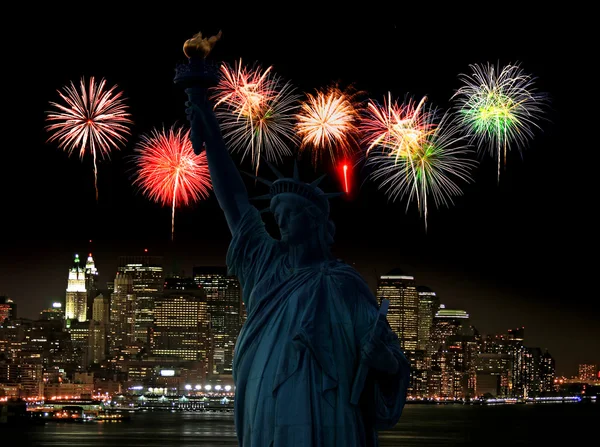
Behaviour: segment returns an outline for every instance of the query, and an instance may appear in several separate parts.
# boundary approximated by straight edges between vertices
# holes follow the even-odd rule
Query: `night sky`
[[[93,252],[102,285],[114,278],[118,256],[148,253],[165,256],[165,270],[189,273],[194,265],[223,265],[230,236],[215,196],[190,208],[176,211],[175,242],[170,240],[170,208],[162,208],[142,196],[131,184],[133,149],[141,134],[176,124],[186,124],[184,92],[173,83],[175,65],[184,62],[183,42],[199,31],[211,36],[221,29],[224,35],[209,57],[231,63],[237,60],[268,66],[303,93],[337,82],[364,90],[372,98],[381,101],[388,91],[396,98],[428,96],[429,102],[443,109],[450,108],[450,97],[461,84],[457,75],[468,72],[470,63],[519,63],[523,70],[536,77],[535,86],[551,98],[544,119],[523,151],[509,151],[506,169],[497,183],[495,159],[481,156],[471,184],[461,184],[464,193],[449,209],[430,206],[427,232],[414,204],[406,212],[406,201],[391,202],[356,170],[354,199],[332,201],[332,218],[337,224],[335,255],[354,265],[375,289],[377,276],[398,267],[435,291],[447,307],[466,309],[478,330],[486,335],[525,325],[526,345],[547,348],[557,361],[557,373],[575,375],[578,363],[600,363],[600,307],[596,290],[597,273],[592,271],[597,243],[591,208],[596,203],[592,153],[598,149],[591,100],[595,80],[586,58],[593,45],[581,12],[559,11],[553,13],[501,11],[492,19],[484,14],[448,10],[432,13],[431,8],[347,12],[345,18],[330,14],[317,19],[315,10],[299,11],[293,18],[274,9],[271,20],[263,11],[249,10],[232,16],[169,2],[167,9],[128,17],[110,10],[97,10],[92,15],[77,11],[37,10],[42,24],[29,23],[25,12],[14,14],[22,24],[7,38],[4,56],[4,141],[0,166],[0,197],[3,212],[0,234],[0,291],[17,301],[20,316],[34,318],[52,301],[64,298],[67,274],[75,253]],[[45,115],[51,101],[59,100],[57,90],[83,76],[101,78],[123,90],[134,124],[127,144],[98,165],[99,199],[96,203],[91,156],[81,160],[46,142]],[[300,173],[309,180],[321,175],[302,160]],[[336,179],[330,176],[322,184],[326,192],[340,189]],[[247,182],[250,195],[266,194],[266,187]],[[279,169],[291,175],[289,159]],[[266,168],[260,173],[269,179],[273,176]],[[267,227],[276,231],[268,215]]]

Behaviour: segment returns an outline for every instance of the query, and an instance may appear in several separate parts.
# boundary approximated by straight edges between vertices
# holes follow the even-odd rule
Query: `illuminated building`
[[[502,334],[486,337],[484,344],[483,352],[492,353],[505,354],[509,356],[511,364],[510,369],[510,379],[508,384],[510,397],[523,397],[527,391],[526,366],[525,368],[526,349],[524,345],[524,327],[508,330],[506,334]]]
[[[386,275],[381,276],[379,280],[376,292],[376,296],[379,303],[386,297],[389,301],[389,307],[387,317],[391,327],[398,336],[403,351],[413,351],[417,350],[418,344],[419,312],[419,297],[413,276],[406,275],[399,269],[394,269]]]
[[[154,301],[162,295],[164,281],[163,276],[162,257],[158,256],[120,256],[118,264],[118,272],[124,274],[129,274],[132,279],[132,293],[136,295],[135,318],[135,339],[149,346],[149,334],[154,322]]]
[[[40,320],[46,320],[51,321],[53,320],[64,321],[64,312],[62,307],[62,303],[58,302],[54,302],[50,308],[42,310],[40,313]]]
[[[555,361],[548,351],[546,350],[542,356],[540,368],[541,372],[542,392],[549,392],[553,391],[554,387],[555,371]]]
[[[67,321],[76,320],[83,322],[87,320],[87,294],[86,285],[85,268],[81,266],[79,256],[75,254],[74,262],[68,274],[68,282],[66,292],[66,302],[65,317]]]
[[[201,360],[208,364],[207,347],[208,323],[207,306],[205,294],[201,286],[194,282],[192,278],[167,278],[165,281],[163,295],[155,300],[154,317],[154,324],[152,336],[152,355],[157,356],[168,356],[183,360]]]
[[[593,364],[579,364],[578,369],[578,378],[581,382],[585,382],[592,381],[596,380],[596,374],[598,370],[597,365]]]
[[[0,325],[4,324],[4,321],[13,319],[17,318],[16,313],[16,305],[13,300],[12,300],[7,296],[0,296]]]
[[[486,395],[490,395],[494,397],[509,397],[509,387],[512,361],[508,354],[492,353],[479,353],[475,359],[476,380],[475,391],[475,395],[479,397]]]
[[[133,292],[133,280],[132,275],[118,272],[114,280],[113,292],[111,293],[110,314],[110,339],[109,343],[111,352],[122,349],[133,344],[135,340],[135,326],[136,296]]]
[[[463,397],[469,393],[469,378],[471,363],[476,347],[473,328],[469,326],[469,314],[463,310],[446,309],[444,305],[440,305],[439,309],[434,316],[430,336],[428,351],[431,357],[431,372],[428,385],[430,392],[443,397]]]
[[[428,352],[427,351],[429,344],[431,330],[433,323],[433,319],[439,309],[440,303],[436,293],[429,288],[424,286],[418,286],[417,291],[419,299],[418,324],[417,349]]]
[[[209,330],[209,340],[210,344],[209,355],[209,374],[232,374],[232,369],[234,348],[242,323],[242,318],[243,309],[241,288],[237,277],[227,275],[226,267],[213,266],[193,267],[193,278],[196,283],[201,285],[206,294],[206,299],[210,321]]]
[[[85,286],[87,293],[87,303],[86,303],[88,311],[87,314],[87,318],[89,321],[92,317],[92,312],[93,302],[98,293],[97,283],[98,273],[94,260],[91,253],[89,253],[86,261],[85,268]]]
[[[87,322],[72,321],[67,329],[70,336],[74,354],[75,361],[80,367],[87,368],[89,365],[89,323]]]
[[[106,358],[108,349],[109,325],[109,299],[101,294],[94,298],[92,317],[89,327],[89,352],[88,357],[89,363],[99,363]]]

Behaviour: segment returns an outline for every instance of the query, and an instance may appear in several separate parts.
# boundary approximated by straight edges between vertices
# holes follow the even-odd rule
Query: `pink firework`
[[[220,80],[217,86],[213,88],[212,97],[215,101],[215,112],[221,123],[223,135],[233,151],[243,151],[242,159],[248,155],[256,172],[262,158],[275,162],[292,153],[288,146],[290,144],[296,145],[298,140],[295,127],[295,113],[299,105],[295,88],[288,82],[284,82],[278,75],[274,74],[271,66],[263,70],[257,63],[252,67],[243,66],[241,60],[232,67],[222,63]]]
[[[129,127],[132,123],[123,98],[123,93],[117,90],[117,86],[106,89],[106,80],[102,79],[100,83],[96,83],[95,78],[91,77],[87,86],[84,77],[80,81],[79,91],[72,82],[58,91],[63,103],[49,102],[57,110],[48,112],[46,120],[52,123],[46,126],[46,130],[53,133],[47,142],[58,141],[58,147],[68,152],[69,156],[75,151],[79,151],[80,160],[88,152],[92,154],[94,170],[96,198],[98,201],[97,168],[97,157],[109,158],[110,152],[126,142],[127,136],[131,134]]]
[[[192,205],[200,200],[208,197],[212,186],[205,152],[199,155],[195,155],[190,138],[190,131],[173,126],[168,132],[164,130],[160,131],[154,129],[150,136],[142,135],[141,140],[135,148],[137,172],[133,184],[139,187],[144,195],[163,206],[171,206],[172,210],[171,228],[173,240],[174,236],[174,219],[176,207]]]
[[[336,86],[323,90],[319,90],[315,95],[307,94],[307,98],[301,105],[301,109],[297,116],[297,131],[301,138],[300,151],[312,149],[312,155],[313,163],[316,167],[321,160],[324,152],[328,150],[332,164],[336,162],[336,158],[350,158],[359,147],[358,138],[358,128],[361,106],[359,102],[355,99],[357,94],[342,90]]]

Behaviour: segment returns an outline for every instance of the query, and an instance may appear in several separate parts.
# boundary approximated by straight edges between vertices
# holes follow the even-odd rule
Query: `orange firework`
[[[315,167],[321,161],[324,151],[328,150],[332,164],[336,162],[336,157],[349,159],[358,147],[358,127],[360,115],[360,104],[356,99],[357,94],[342,90],[336,86],[323,90],[319,90],[315,95],[307,94],[307,99],[301,105],[301,109],[297,116],[297,132],[301,138],[300,151],[312,148],[312,156]]]

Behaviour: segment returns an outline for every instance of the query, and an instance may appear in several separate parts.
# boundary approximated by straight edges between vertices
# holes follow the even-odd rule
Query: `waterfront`
[[[563,404],[539,404],[474,406],[464,405],[407,405],[400,422],[393,430],[380,433],[380,446],[524,446],[553,445],[586,436],[586,431],[593,432],[593,427],[600,419],[600,404],[567,403]],[[237,446],[232,413],[139,412],[133,415],[129,422],[63,423],[50,423],[40,426],[20,427],[8,427],[3,437],[3,446],[24,446],[57,447],[64,446],[93,447],[108,446],[115,447],[222,446]]]

